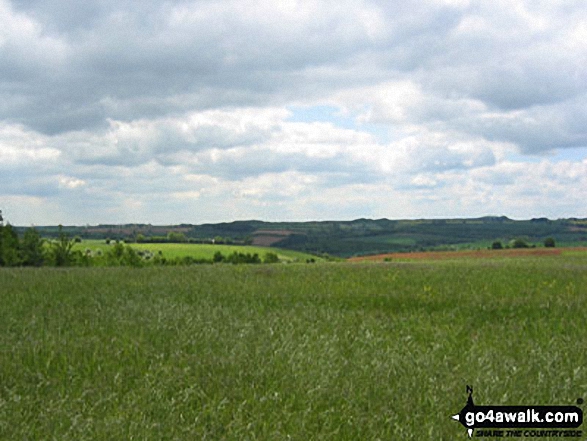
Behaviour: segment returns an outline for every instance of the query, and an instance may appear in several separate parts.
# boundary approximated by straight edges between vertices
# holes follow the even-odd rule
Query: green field
[[[0,269],[0,440],[377,440],[466,440],[465,428],[449,418],[466,404],[465,384],[473,384],[476,404],[547,404],[574,405],[578,397],[587,398],[587,254],[580,252],[571,255],[541,258],[365,264],[325,263],[314,265],[205,265],[186,267]]]
[[[82,226],[65,226],[62,231],[72,237],[78,236],[85,239],[124,239],[133,243],[139,236],[164,238],[171,234],[179,234],[189,240],[206,241],[216,238],[244,243],[274,232],[283,239],[274,244],[278,247],[321,255],[325,253],[342,258],[382,253],[426,250],[487,248],[496,240],[501,240],[504,246],[514,239],[521,239],[529,244],[542,247],[546,238],[553,238],[558,246],[587,246],[587,219],[572,218],[551,220],[544,218],[535,218],[528,220],[513,220],[503,216],[489,216],[475,219],[421,219],[417,220],[359,219],[348,221],[277,222],[239,221],[197,225],[188,224],[159,226],[141,224]],[[36,228],[44,238],[56,238],[59,234],[59,226],[41,226]],[[18,227],[19,233],[24,235],[25,227]]]
[[[190,256],[196,259],[211,259],[216,252],[220,252],[226,256],[234,252],[255,254],[256,253],[262,258],[268,252],[276,253],[281,260],[291,262],[298,261],[303,262],[312,258],[317,261],[322,259],[316,256],[296,251],[275,248],[248,246],[228,245],[197,244],[180,243],[130,243],[129,245],[137,250],[147,250],[157,254],[160,250],[164,257],[172,259],[178,257]],[[83,251],[88,249],[92,251],[101,250],[105,252],[113,246],[113,240],[110,245],[103,240],[84,240],[80,243],[77,243],[74,249]]]

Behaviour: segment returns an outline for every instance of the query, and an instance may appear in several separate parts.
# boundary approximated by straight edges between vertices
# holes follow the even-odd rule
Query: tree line
[[[496,250],[494,249],[515,248],[517,249],[522,248],[534,248],[537,246],[534,244],[529,244],[526,240],[519,238],[515,238],[517,239],[512,239],[509,243],[504,246],[500,239],[493,242],[490,248]],[[548,248],[552,248],[556,246],[555,239],[551,237],[547,237],[543,243],[544,247]]]
[[[27,228],[20,238],[14,227],[8,223],[4,225],[1,210],[0,213],[0,266],[6,267],[29,266],[37,267],[44,266],[127,266],[138,267],[150,265],[183,265],[225,263],[238,264],[247,263],[251,264],[276,263],[280,261],[276,253],[270,252],[265,253],[263,259],[256,253],[248,253],[234,252],[226,256],[218,252],[210,259],[187,256],[171,258],[164,257],[160,251],[156,253],[146,250],[138,250],[130,246],[118,241],[112,244],[106,252],[74,249],[75,243],[81,241],[66,234],[60,225],[57,238],[49,240],[42,238],[39,232],[34,228]]]

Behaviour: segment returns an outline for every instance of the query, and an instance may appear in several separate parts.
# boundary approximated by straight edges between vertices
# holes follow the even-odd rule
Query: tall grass
[[[461,426],[449,418],[465,404],[465,384],[473,384],[477,404],[575,404],[577,397],[587,398],[587,266],[583,258],[542,261],[527,260],[460,263],[356,264],[127,268],[18,269],[0,270],[0,439],[63,440],[182,440],[186,439],[235,440],[372,440],[453,440],[467,437]]]

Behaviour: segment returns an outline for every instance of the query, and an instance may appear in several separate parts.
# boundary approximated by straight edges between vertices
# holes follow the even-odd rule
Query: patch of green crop
[[[322,260],[321,258],[305,253],[295,251],[269,247],[258,247],[252,246],[230,245],[196,244],[184,243],[130,243],[128,245],[137,250],[146,250],[156,253],[160,252],[165,257],[170,259],[188,256],[198,259],[212,259],[216,252],[220,252],[227,257],[234,252],[243,253],[257,254],[262,258],[266,253],[271,252],[276,253],[281,261],[295,261],[304,262],[309,259]],[[74,249],[84,251],[88,249],[95,253],[98,249],[104,252],[108,251],[114,243],[112,240],[111,245],[107,244],[102,240],[84,240],[80,243],[77,243]]]
[[[202,439],[219,440],[372,440],[442,440],[467,439],[463,427],[449,418],[466,404],[465,384],[474,385],[476,404],[575,404],[577,397],[587,398],[587,320],[587,265],[583,255],[555,259],[511,259],[485,261],[361,264],[261,265],[126,268],[2,269],[0,278],[0,439],[110,440],[115,439],[166,440]]]

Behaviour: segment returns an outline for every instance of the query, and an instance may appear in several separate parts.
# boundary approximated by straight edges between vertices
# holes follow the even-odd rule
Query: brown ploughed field
[[[446,251],[413,252],[401,253],[391,253],[349,258],[348,261],[352,262],[375,261],[383,261],[384,259],[419,260],[439,260],[461,258],[485,259],[492,258],[517,257],[526,257],[553,256],[559,255],[565,251],[587,251],[587,247],[575,247],[571,248],[524,248],[520,249],[484,250]]]

